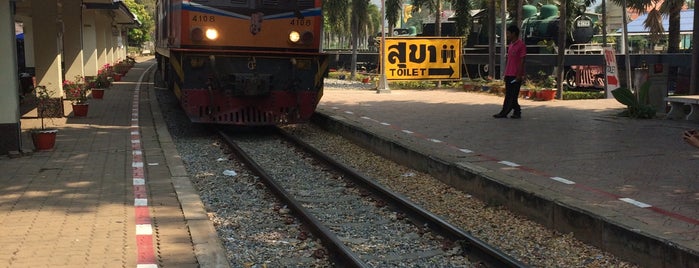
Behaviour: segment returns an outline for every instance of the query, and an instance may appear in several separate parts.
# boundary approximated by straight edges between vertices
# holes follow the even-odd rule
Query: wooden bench
[[[671,106],[670,110],[666,116],[667,119],[684,119],[694,121],[699,121],[699,95],[688,95],[686,96],[669,96],[665,98],[665,101],[669,102]],[[689,114],[684,114],[684,106],[689,104],[691,108]]]

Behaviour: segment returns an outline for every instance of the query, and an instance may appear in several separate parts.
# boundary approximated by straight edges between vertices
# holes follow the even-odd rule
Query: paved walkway
[[[191,185],[164,124],[152,92],[151,73],[144,75],[154,64],[154,60],[138,63],[124,78],[105,92],[104,99],[91,99],[88,115],[84,117],[73,117],[70,105],[66,105],[66,118],[52,119],[49,123],[59,129],[54,150],[46,152],[27,152],[18,158],[0,157],[0,225],[4,228],[0,239],[0,267],[200,267],[226,267],[227,263],[214,229],[208,220],[198,196]],[[35,109],[22,116],[23,148],[34,149],[27,130],[39,126]]]
[[[681,139],[682,132],[688,129],[699,128],[699,124],[680,120],[653,119],[649,120],[635,120],[616,116],[624,107],[613,99],[596,100],[536,101],[519,99],[523,108],[522,119],[496,119],[491,116],[499,111],[504,98],[492,95],[445,89],[439,90],[393,90],[387,94],[378,94],[373,90],[336,90],[326,90],[318,110],[338,121],[365,129],[374,134],[457,166],[466,167],[474,172],[536,196],[542,196],[564,206],[574,207],[595,217],[674,246],[684,249],[699,257],[699,149],[690,146]],[[541,214],[542,220],[556,224],[557,217]],[[659,258],[679,258],[662,253],[657,253]],[[629,250],[634,250],[629,238]],[[583,226],[591,223],[579,222]]]

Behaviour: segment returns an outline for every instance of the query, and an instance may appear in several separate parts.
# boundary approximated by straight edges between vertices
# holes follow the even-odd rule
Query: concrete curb
[[[192,241],[196,258],[200,267],[230,267],[226,253],[215,229],[208,217],[198,193],[194,188],[190,180],[180,156],[176,149],[168,130],[157,101],[151,101],[150,104],[157,135],[170,172],[172,181],[186,221]],[[154,87],[150,87],[148,94],[155,100],[155,96]]]

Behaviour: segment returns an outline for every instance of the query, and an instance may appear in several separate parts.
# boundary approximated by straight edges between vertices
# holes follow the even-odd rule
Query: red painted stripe
[[[646,209],[648,209],[655,212],[672,218],[692,224],[697,225],[699,225],[699,220],[692,218],[679,214],[672,212],[667,211],[656,207],[650,207]]]
[[[146,189],[144,185],[135,185],[134,187],[133,185],[134,194],[134,198],[139,199],[147,199],[147,194]]]
[[[137,264],[155,264],[156,260],[154,252],[153,241],[152,235],[136,235],[137,242],[138,254]]]
[[[133,178],[145,178],[144,173],[144,171],[142,167],[137,167],[133,168],[133,174],[132,172]]]
[[[149,212],[149,208],[145,206],[140,206],[142,207],[135,207],[135,215],[136,225],[143,224],[151,224],[151,220]]]
[[[143,162],[143,156],[140,154],[137,154],[133,155],[133,161],[134,163],[139,162]]]

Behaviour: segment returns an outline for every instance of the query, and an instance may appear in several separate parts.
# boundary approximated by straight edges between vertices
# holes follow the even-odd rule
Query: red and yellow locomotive
[[[312,115],[323,93],[323,80],[327,73],[328,65],[327,56],[321,52],[322,0],[158,0],[156,22],[156,56],[158,63],[156,82],[173,89],[185,112],[193,122],[242,125],[271,125],[304,122]]]

